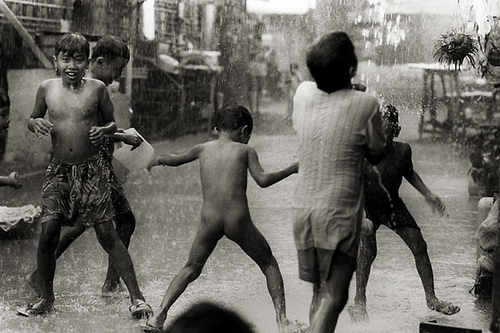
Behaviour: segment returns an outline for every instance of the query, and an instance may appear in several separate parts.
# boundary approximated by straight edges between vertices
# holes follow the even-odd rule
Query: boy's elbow
[[[267,177],[263,177],[261,178],[257,178],[255,179],[257,184],[262,188],[266,188],[272,185],[273,183]]]

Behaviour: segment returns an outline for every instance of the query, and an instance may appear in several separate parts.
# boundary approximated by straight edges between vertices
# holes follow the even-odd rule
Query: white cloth
[[[6,232],[16,228],[17,227],[22,224],[33,224],[35,220],[41,213],[41,207],[36,207],[30,204],[25,206],[19,207],[12,207],[0,206],[0,228]]]

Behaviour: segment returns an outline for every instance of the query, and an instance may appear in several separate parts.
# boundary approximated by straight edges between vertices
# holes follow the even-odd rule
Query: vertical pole
[[[135,55],[135,48],[137,41],[138,19],[138,12],[137,14],[139,4],[138,4],[137,0],[131,0],[130,27],[130,34],[129,47],[130,59],[126,68],[126,78],[125,91],[128,101],[130,107],[132,103],[132,94],[133,72],[133,66]]]
[[[498,215],[497,217],[497,246],[494,253],[494,272],[492,294],[492,315],[490,325],[490,331],[493,333],[500,333],[500,247],[498,246],[500,239],[500,220]]]

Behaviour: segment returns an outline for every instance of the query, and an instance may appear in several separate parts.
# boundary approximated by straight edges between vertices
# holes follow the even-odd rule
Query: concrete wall
[[[6,153],[4,159],[8,162],[30,163],[35,166],[46,166],[50,159],[51,145],[50,138],[39,139],[27,129],[27,121],[32,113],[37,89],[39,85],[43,80],[56,77],[54,71],[46,69],[26,69],[22,70],[12,70],[8,71],[9,90],[9,96],[11,100],[10,121],[10,126],[8,134]],[[118,92],[118,83],[116,82],[108,87],[115,109],[115,117],[119,127],[129,128],[129,101],[126,95]]]

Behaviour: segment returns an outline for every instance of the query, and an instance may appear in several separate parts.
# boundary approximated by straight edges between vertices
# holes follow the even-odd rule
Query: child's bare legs
[[[257,263],[266,278],[268,290],[270,294],[275,309],[278,326],[280,332],[286,332],[298,328],[299,324],[288,319],[286,315],[286,306],[283,279],[277,262],[273,254],[267,241],[250,220],[241,225],[237,225],[233,228],[226,230],[226,236],[237,243],[247,255]]]
[[[427,250],[427,245],[422,235],[420,230],[413,228],[405,227],[403,228],[399,228],[395,230],[396,232],[407,245],[410,249],[415,259],[416,267],[424,288],[427,305],[430,309],[447,314],[453,314],[459,311],[460,309],[450,303],[438,299],[435,294],[433,272],[429,256]]]
[[[342,262],[337,264],[334,260],[331,266],[329,277],[326,282],[313,284],[313,298],[311,306],[310,321],[310,326],[307,333],[330,333],[334,332],[338,319],[339,315],[347,303],[350,282],[356,268],[354,264],[346,264]]]
[[[222,228],[216,225],[212,228],[206,226],[202,223],[197,232],[190,251],[188,261],[171,282],[168,287],[159,308],[147,322],[147,325],[156,328],[162,328],[170,308],[185,290],[189,284],[199,277],[206,262],[210,255],[213,251],[217,243],[223,236]]]
[[[116,214],[116,231],[119,238],[125,247],[128,249],[132,235],[135,229],[136,221],[133,213],[131,211],[121,214]],[[104,283],[102,287],[102,292],[104,293],[116,291],[120,288],[120,283],[119,281],[120,277],[110,257],[109,256],[107,275]]]
[[[134,267],[130,255],[118,236],[111,220],[107,222],[101,223],[94,226],[95,231],[99,242],[103,248],[110,256],[116,268],[126,285],[130,294],[131,303],[136,304],[140,301],[144,301],[144,297],[140,291],[136,277]]]
[[[61,228],[60,220],[55,219],[42,223],[42,230],[40,235],[37,253],[37,264],[39,268],[39,282],[38,284],[40,300],[28,309],[34,313],[42,313],[48,311],[52,305],[55,298],[53,288],[53,283],[56,265],[55,250],[59,241],[59,237]]]
[[[356,273],[356,292],[354,300],[354,306],[349,307],[349,313],[353,321],[368,321],[368,315],[366,309],[366,289],[372,265],[377,255],[377,244],[375,231],[371,232],[366,232],[363,230],[360,236],[360,243],[358,253]]]
[[[61,236],[55,252],[56,259],[60,257],[65,251],[80,235],[84,233],[86,229],[84,225],[79,221],[77,221],[74,227],[62,229]],[[40,287],[41,281],[41,276],[37,267],[37,269],[26,276],[26,279],[30,285],[40,297],[41,291]]]

